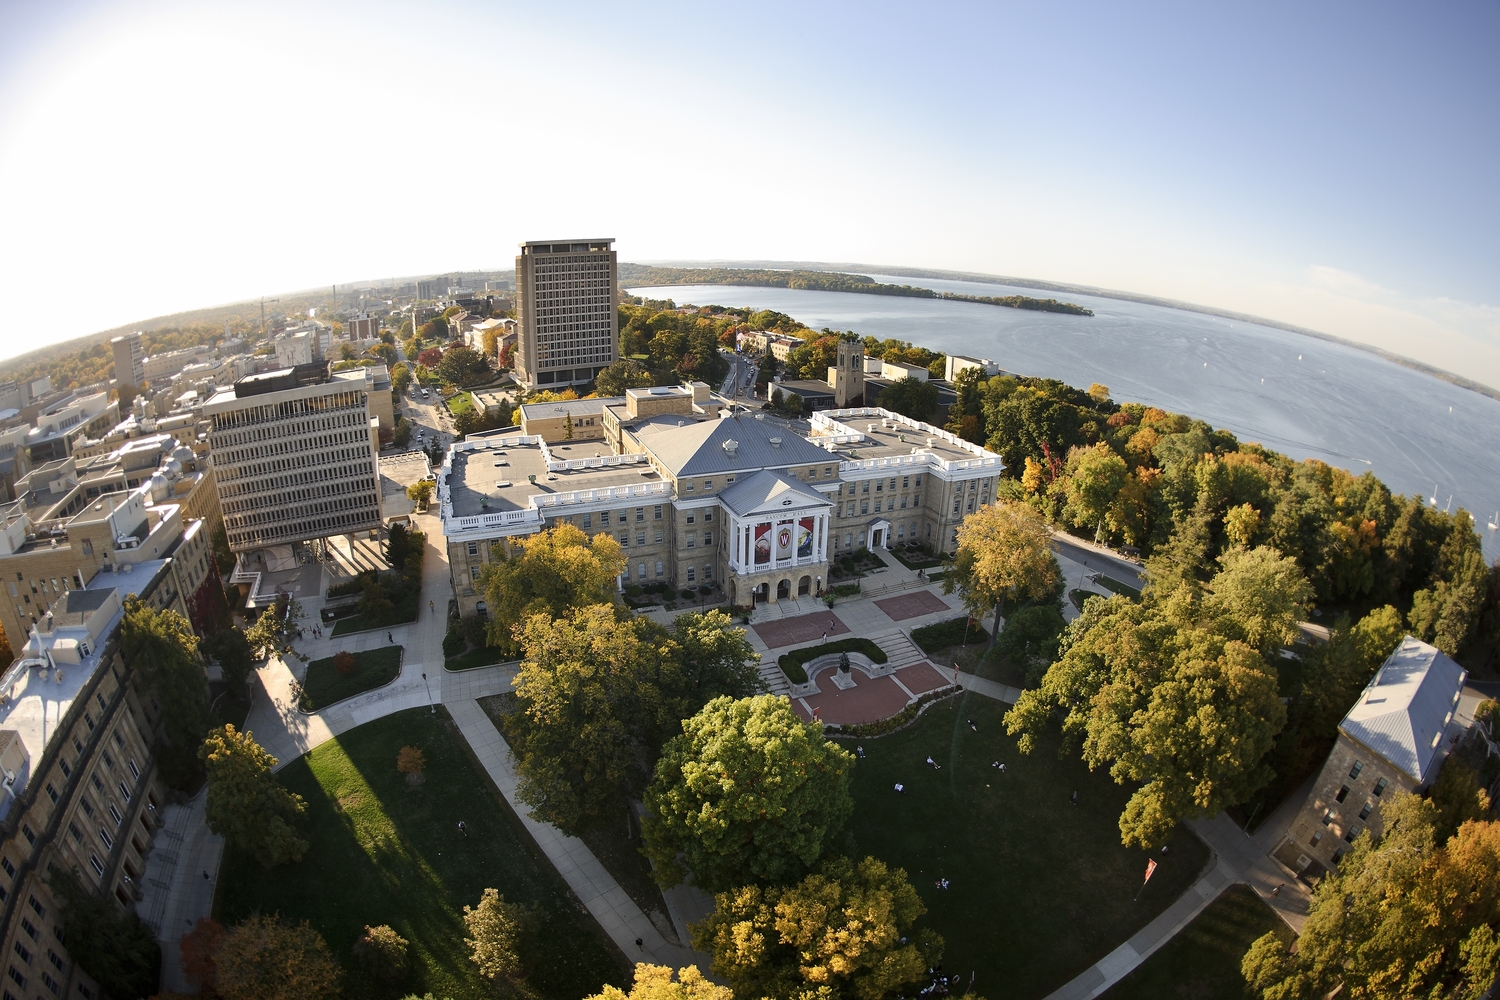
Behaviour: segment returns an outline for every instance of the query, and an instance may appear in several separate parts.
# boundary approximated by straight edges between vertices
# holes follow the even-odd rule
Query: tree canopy
[[[626,568],[626,559],[616,541],[605,532],[590,538],[574,525],[562,524],[529,537],[508,555],[500,545],[491,551],[495,559],[482,570],[479,583],[485,594],[491,619],[488,633],[490,645],[508,652],[515,652],[519,640],[514,631],[532,614],[545,613],[553,617],[564,616],[573,608],[594,604],[614,604],[617,578]]]
[[[678,970],[676,982],[670,967],[637,962],[634,972],[634,980],[628,992],[611,985],[604,985],[602,992],[585,1000],[733,1000],[733,993],[728,987],[720,986],[707,979],[695,965]]]
[[[1258,939],[1243,958],[1242,969],[1251,993],[1266,1000],[1303,1000],[1326,996],[1342,986],[1342,996],[1373,999],[1416,997],[1479,998],[1500,974],[1500,942],[1494,930],[1500,923],[1500,823],[1466,821],[1446,843],[1437,838],[1438,814],[1432,803],[1398,791],[1381,808],[1387,832],[1376,842],[1365,831],[1335,871],[1329,873],[1315,889],[1310,911],[1294,955],[1272,934]]]
[[[627,616],[614,604],[595,604],[564,610],[558,618],[548,609],[528,617],[518,632],[524,655],[514,684],[521,711],[508,719],[506,733],[517,761],[518,795],[536,815],[570,832],[617,817],[627,797],[641,796],[663,744],[677,732],[681,722],[718,695],[747,696],[760,688],[753,651],[723,612],[679,616],[676,627],[683,640],[648,618]],[[705,657],[701,662],[688,663],[685,648]],[[728,634],[715,639],[714,629]]]
[[[915,376],[909,376],[881,389],[876,403],[881,408],[910,417],[915,420],[927,422],[935,419],[939,398],[939,390],[933,382],[921,380]]]
[[[903,869],[893,869],[871,856],[860,862],[835,857],[824,863],[818,871],[790,887],[748,886],[715,895],[715,912],[691,927],[694,947],[713,956],[712,971],[728,980],[737,996],[789,1000],[813,988],[828,987],[834,996],[862,1000],[879,1000],[925,978],[929,967],[940,963],[943,941],[934,931],[916,931],[915,924],[926,910]]]
[[[46,881],[61,903],[60,928],[68,943],[68,952],[108,995],[124,997],[147,996],[156,990],[160,951],[152,931],[133,913],[121,914],[112,895],[93,893],[86,889],[74,870],[54,867]]]
[[[463,920],[468,936],[464,943],[469,949],[471,961],[478,967],[481,975],[489,979],[517,978],[522,974],[524,966],[519,951],[519,939],[528,914],[522,905],[507,902],[496,888],[486,888],[476,906],[464,905]]]
[[[131,595],[126,600],[121,632],[121,651],[126,663],[141,672],[145,684],[161,706],[161,721],[168,744],[158,751],[159,765],[168,783],[181,788],[196,770],[196,750],[210,724],[207,677],[199,652],[199,641],[187,620],[171,609],[159,609]]]
[[[280,786],[271,771],[278,761],[252,740],[251,734],[238,732],[233,725],[226,725],[208,735],[200,752],[208,768],[208,791],[205,814],[210,829],[237,848],[246,851],[265,868],[301,859],[308,846],[296,833],[292,825],[306,810],[304,799]]]
[[[215,959],[218,996],[226,1000],[323,1000],[339,993],[339,966],[323,937],[305,921],[298,926],[291,926],[273,916],[257,915],[228,930],[218,948]]]
[[[1091,768],[1106,767],[1118,783],[1141,782],[1119,820],[1123,843],[1159,847],[1182,818],[1212,814],[1248,798],[1270,780],[1271,772],[1263,760],[1286,720],[1275,674],[1256,649],[1219,631],[1201,604],[1185,586],[1166,604],[1135,604],[1123,598],[1091,599],[1064,638],[1065,653],[1046,672],[1039,687],[1025,691],[1006,717],[1007,731],[1022,734],[1020,749],[1030,753],[1038,733],[1059,714],[1068,745],[1082,744],[1082,757]]]
[[[488,361],[484,355],[466,346],[457,346],[444,351],[441,359],[436,366],[436,372],[443,380],[453,385],[462,386],[476,384],[488,378],[492,371]]]
[[[645,798],[649,814],[642,835],[659,883],[668,888],[681,880],[685,864],[695,884],[713,893],[750,882],[789,883],[810,870],[853,812],[850,782],[854,756],[823,737],[820,724],[802,722],[785,698],[763,695],[746,699],[716,698],[682,725],[683,732],[665,745]]]
[[[1050,534],[1044,520],[1035,509],[1023,503],[998,502],[984,507],[966,517],[958,529],[958,544],[952,571],[944,577],[944,593],[959,591],[971,613],[980,618],[993,608],[999,617],[1007,599],[1043,599],[1055,590],[1062,574],[1049,546]]]
[[[595,378],[595,387],[599,395],[608,397],[624,395],[625,390],[632,388],[643,388],[651,386],[654,380],[650,370],[639,361],[629,358],[624,358],[604,368]]]

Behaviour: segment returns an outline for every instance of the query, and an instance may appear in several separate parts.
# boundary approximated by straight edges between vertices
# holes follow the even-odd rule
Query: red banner
[[[1153,859],[1148,859],[1148,863],[1145,875],[1145,882],[1149,882],[1149,881],[1157,867],[1157,862]]]
[[[757,525],[754,530],[754,560],[755,564],[769,563],[771,554],[771,539],[770,532],[772,528],[768,525]]]

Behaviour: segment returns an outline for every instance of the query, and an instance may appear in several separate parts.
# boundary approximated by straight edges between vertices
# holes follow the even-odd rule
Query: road
[[[1112,553],[1108,550],[1074,538],[1061,532],[1052,535],[1052,546],[1060,555],[1093,571],[1100,572],[1133,587],[1142,588],[1145,578],[1144,567]]]

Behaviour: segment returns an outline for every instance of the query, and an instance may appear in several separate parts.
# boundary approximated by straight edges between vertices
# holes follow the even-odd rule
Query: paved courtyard
[[[810,721],[815,717],[823,723],[833,725],[857,725],[870,723],[896,715],[914,699],[928,692],[952,685],[953,681],[925,662],[919,662],[901,668],[892,674],[871,678],[856,668],[849,671],[855,687],[841,691],[834,682],[832,670],[824,670],[815,679],[820,693],[793,700],[793,709],[805,720]]]
[[[768,649],[798,645],[821,639],[825,634],[830,637],[850,633],[851,629],[831,610],[796,617],[767,621],[750,626]]]
[[[905,595],[877,600],[872,603],[894,621],[902,621],[938,612],[950,612],[949,605],[934,593],[926,590],[921,590]]]

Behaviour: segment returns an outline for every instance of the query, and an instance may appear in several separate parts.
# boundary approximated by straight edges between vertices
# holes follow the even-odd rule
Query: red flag
[[[1145,874],[1145,882],[1149,882],[1149,881],[1157,867],[1157,862],[1153,859],[1148,859],[1148,863]]]

